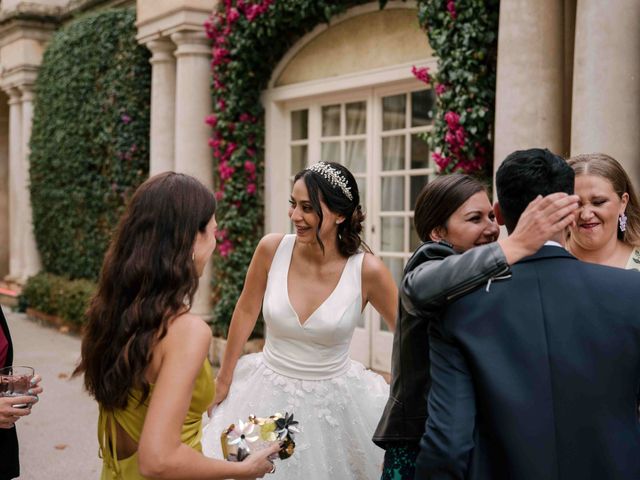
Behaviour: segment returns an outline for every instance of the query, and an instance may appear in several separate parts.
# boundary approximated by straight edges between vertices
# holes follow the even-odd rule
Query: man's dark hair
[[[509,233],[513,231],[520,217],[530,202],[540,195],[544,196],[557,192],[564,192],[568,194],[574,194],[574,171],[563,158],[545,149],[534,148],[532,149],[516,151],[507,156],[496,173],[496,187],[498,200],[505,224]]]

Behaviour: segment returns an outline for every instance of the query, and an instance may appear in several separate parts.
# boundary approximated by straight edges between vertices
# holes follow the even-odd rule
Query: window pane
[[[293,140],[308,139],[308,110],[300,110],[291,112],[291,139]]]
[[[382,169],[386,171],[393,170],[400,170],[405,168],[405,139],[404,134],[400,136],[386,137],[382,138]]]
[[[291,174],[294,175],[303,169],[307,167],[307,150],[308,150],[306,145],[301,145],[297,146],[291,146]]]
[[[381,211],[400,211],[404,210],[404,177],[400,176],[396,177],[385,177],[381,178]]]
[[[381,250],[389,252],[403,252],[404,248],[404,217],[381,217]]]
[[[353,141],[346,141],[345,150],[345,166],[353,173],[362,173],[366,172],[366,140],[357,140]]]
[[[397,286],[400,286],[401,281],[403,276],[404,262],[403,258],[392,258],[382,257],[383,261],[387,267],[388,267]],[[380,317],[380,330],[385,331],[389,331],[389,330],[381,315]]]
[[[321,160],[327,162],[332,162],[341,163],[340,152],[340,142],[322,142],[321,145]]]
[[[362,134],[366,133],[366,102],[346,103],[346,135],[358,134]]]
[[[411,168],[414,169],[425,168],[429,168],[429,148],[427,142],[421,138],[419,134],[415,134],[411,136]]]
[[[331,136],[336,136],[340,135],[340,105],[333,105],[329,106],[322,107],[322,137]]]
[[[414,251],[421,245],[422,241],[419,237],[415,229],[415,226],[414,219],[409,219],[410,224],[409,227],[409,232],[410,249],[412,253]]]
[[[391,130],[405,128],[406,112],[406,95],[404,94],[386,97],[383,98],[383,130]]]
[[[412,176],[410,179],[410,186],[411,184],[410,193],[410,205],[408,210],[415,210],[415,203],[419,194],[422,189],[428,182],[428,175],[420,175],[418,176]]]
[[[366,203],[367,199],[366,194],[366,177],[356,177],[356,182],[358,186],[358,191],[360,199],[360,203],[362,206],[363,211],[366,216]]]
[[[430,90],[424,90],[411,93],[412,99],[412,118],[411,123],[412,127],[428,125],[433,123],[434,114],[435,96],[433,90],[429,89]]]

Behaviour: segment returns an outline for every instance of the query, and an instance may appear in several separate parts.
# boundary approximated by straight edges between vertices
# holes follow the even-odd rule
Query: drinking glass
[[[0,397],[13,397],[29,395],[28,390],[32,387],[31,382],[34,375],[34,370],[32,367],[24,366],[11,366],[0,369]],[[19,404],[13,406],[19,408],[23,408],[27,407],[27,404]]]

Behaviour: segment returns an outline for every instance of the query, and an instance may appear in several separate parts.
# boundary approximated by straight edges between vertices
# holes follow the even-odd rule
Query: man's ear
[[[432,230],[429,235],[430,239],[435,242],[438,242],[445,239],[446,234],[446,230],[441,227],[437,227],[433,229]]]
[[[497,201],[494,204],[493,208],[496,220],[498,224],[498,225],[502,226],[506,225],[505,224],[504,218],[499,204]]]

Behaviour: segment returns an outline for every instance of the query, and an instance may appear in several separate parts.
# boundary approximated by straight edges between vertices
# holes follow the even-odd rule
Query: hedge
[[[74,325],[81,326],[85,321],[85,312],[96,288],[93,282],[83,279],[73,280],[47,273],[40,273],[29,278],[22,291],[20,301],[21,305],[26,306],[47,314],[57,316]]]
[[[113,229],[129,196],[148,175],[149,111],[151,72],[148,50],[136,42],[135,13],[134,9],[113,9],[79,18],[56,32],[45,52],[35,87],[36,93],[31,144],[30,184],[35,236],[45,271],[70,278],[96,279]]]

